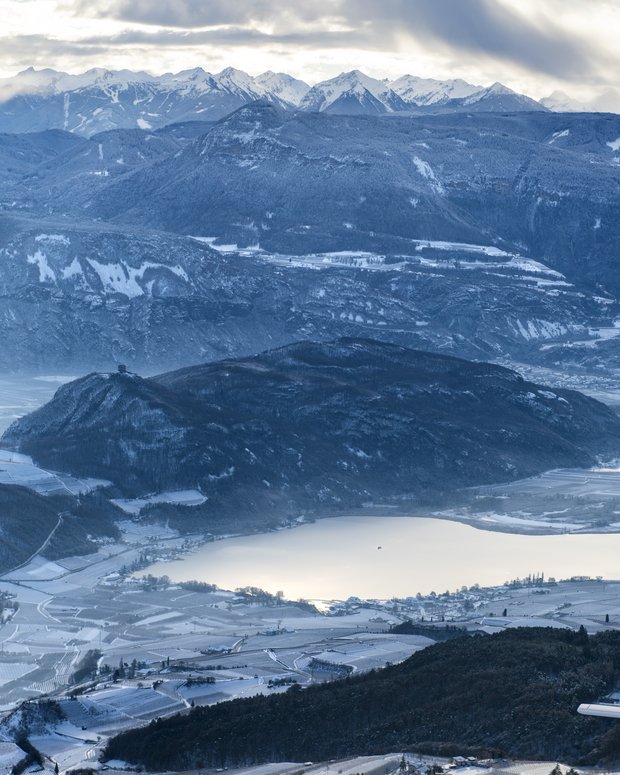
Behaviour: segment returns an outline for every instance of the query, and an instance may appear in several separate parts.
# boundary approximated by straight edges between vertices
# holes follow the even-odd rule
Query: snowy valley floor
[[[584,580],[540,584],[540,580],[510,587],[464,589],[456,593],[380,601],[316,601],[325,613],[316,615],[291,603],[266,605],[230,591],[194,592],[174,584],[146,584],[119,574],[120,567],[132,565],[147,544],[162,558],[188,549],[191,542],[169,531],[125,522],[123,542],[102,547],[97,555],[52,563],[37,557],[28,566],[3,576],[0,588],[16,596],[20,609],[0,627],[0,698],[7,713],[24,699],[50,695],[59,701],[66,720],[42,728],[32,741],[64,769],[95,759],[110,734],[198,705],[262,693],[285,691],[293,680],[303,684],[401,661],[433,641],[423,635],[389,635],[389,625],[406,618],[443,627],[443,621],[492,633],[506,627],[542,625],[577,628],[583,623],[590,632],[620,625],[620,582]],[[100,663],[114,668],[126,663],[125,677],[114,682],[111,675],[84,679],[76,699],[69,699],[71,676],[91,650],[101,651]]]

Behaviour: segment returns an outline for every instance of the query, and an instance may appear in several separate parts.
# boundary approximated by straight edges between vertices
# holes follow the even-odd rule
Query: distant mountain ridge
[[[115,129],[86,138],[61,130],[0,136],[0,259],[1,263],[0,357],[15,371],[39,368],[77,373],[108,368],[118,362],[150,373],[221,357],[245,355],[306,338],[330,340],[340,336],[363,336],[468,358],[611,369],[620,366],[620,280],[617,269],[620,116],[542,112],[409,115],[341,116],[328,112],[292,112],[264,101],[244,107],[219,122],[184,122],[157,130]]]
[[[50,69],[35,70],[31,67],[13,77],[0,80],[0,131],[19,132],[63,129],[89,136],[98,132],[118,128],[157,129],[169,123],[192,120],[217,120],[249,102],[264,99],[288,110],[377,115],[435,110],[446,111],[470,110],[483,111],[546,111],[545,106],[500,84],[484,87],[470,84],[461,79],[438,80],[405,75],[394,80],[373,78],[355,69],[311,86],[287,74],[268,71],[255,77],[231,67],[214,74],[198,68],[156,76],[145,72],[117,71],[95,68],[81,74],[70,74]]]

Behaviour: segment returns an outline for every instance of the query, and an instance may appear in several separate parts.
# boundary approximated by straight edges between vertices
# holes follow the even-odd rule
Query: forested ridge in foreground
[[[206,766],[241,766],[272,761],[318,761],[333,758],[412,749],[437,754],[475,753],[490,756],[559,760],[580,765],[614,761],[620,756],[620,727],[608,720],[577,715],[577,705],[604,697],[620,679],[620,632],[609,631],[588,637],[587,632],[548,628],[521,628],[486,636],[464,637],[430,646],[398,665],[335,682],[302,689],[296,686],[283,694],[242,699],[193,710],[188,714],[152,722],[148,727],[126,732],[110,740],[105,756],[143,765],[148,769],[178,770]]]

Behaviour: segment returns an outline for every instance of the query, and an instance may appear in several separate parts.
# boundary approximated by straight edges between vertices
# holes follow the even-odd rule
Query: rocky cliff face
[[[52,402],[12,425],[1,440],[52,468],[109,479],[128,494],[198,486],[207,498],[206,513],[226,513],[234,507],[248,513],[295,515],[307,509],[315,511],[345,509],[369,501],[396,501],[443,489],[523,477],[557,466],[589,466],[598,455],[616,456],[620,448],[620,419],[601,403],[572,391],[554,390],[524,381],[515,372],[488,364],[478,364],[367,340],[343,339],[329,343],[299,343],[246,359],[226,360],[143,379],[133,374],[92,374],[60,388]]]

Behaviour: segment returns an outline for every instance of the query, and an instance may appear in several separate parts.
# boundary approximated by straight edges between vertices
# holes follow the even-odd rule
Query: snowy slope
[[[300,104],[301,109],[322,112],[362,112],[363,107],[372,113],[386,113],[406,109],[406,105],[396,92],[392,90],[385,81],[372,78],[357,70],[353,70],[317,84],[308,92]],[[361,110],[353,110],[356,105]]]
[[[472,85],[461,79],[443,81],[427,78],[422,78],[410,75],[405,75],[389,83],[389,87],[406,103],[419,106],[441,105],[453,99],[461,99],[469,96],[481,90],[481,86]]]
[[[498,82],[496,82],[490,86],[475,92],[460,100],[462,106],[479,110],[507,111],[536,110],[545,110],[546,108],[536,101],[524,95],[518,93]]]
[[[298,106],[311,87],[302,80],[296,79],[285,73],[275,73],[269,70],[255,78],[255,85],[259,87],[263,92],[263,96],[272,95],[291,105]]]

